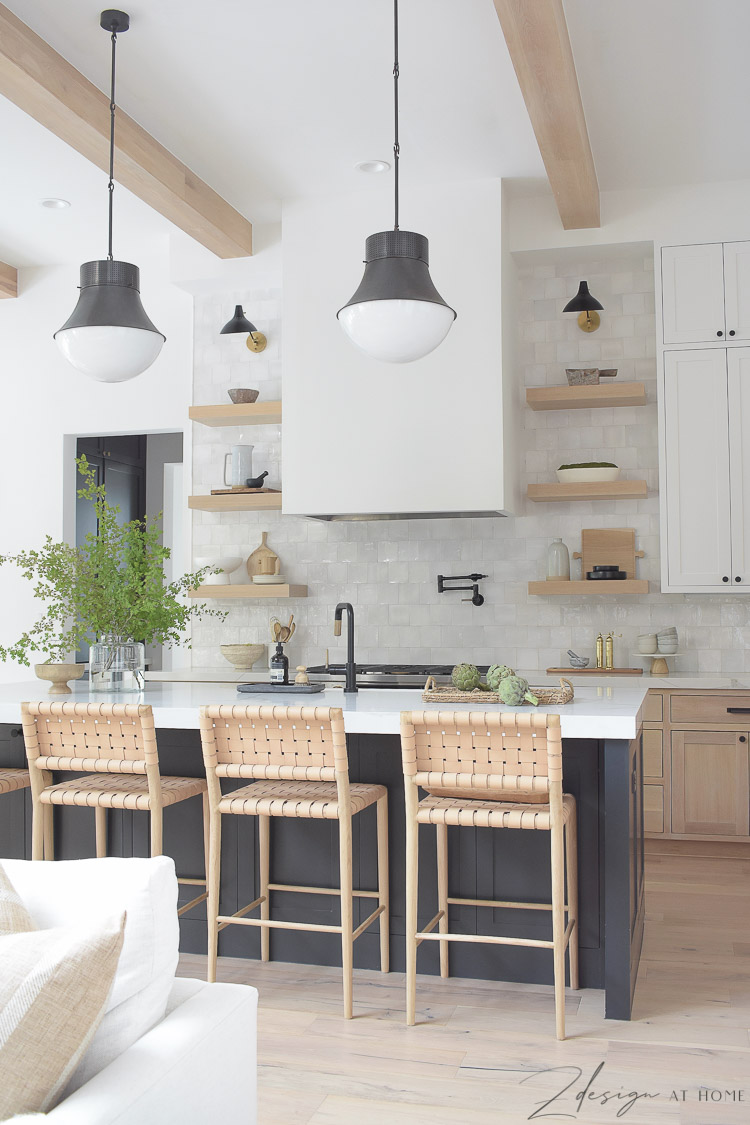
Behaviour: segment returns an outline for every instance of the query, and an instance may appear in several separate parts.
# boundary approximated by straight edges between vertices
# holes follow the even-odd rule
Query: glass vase
[[[142,691],[145,683],[145,644],[111,634],[107,634],[90,648],[90,692],[126,693]]]

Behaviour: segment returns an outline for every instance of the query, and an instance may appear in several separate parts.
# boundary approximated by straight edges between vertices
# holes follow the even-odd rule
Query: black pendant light
[[[111,34],[111,66],[108,252],[107,259],[84,263],[80,269],[80,297],[71,317],[54,335],[61,352],[74,367],[94,379],[105,382],[120,382],[133,378],[148,368],[159,355],[165,338],[149,319],[141,303],[139,269],[134,264],[113,260],[113,222],[116,46],[117,35],[128,30],[130,21],[127,14],[118,10],[104,10],[100,17],[100,26]]]
[[[595,331],[601,322],[597,312],[603,311],[603,305],[589,293],[587,281],[580,281],[578,292],[563,308],[563,312],[574,312],[579,313],[578,323],[582,330],[590,332]]]
[[[428,239],[423,235],[399,229],[399,113],[398,0],[394,0],[394,174],[395,210],[394,229],[369,236],[366,240],[364,276],[353,297],[337,314],[343,329],[355,345],[371,357],[388,362],[403,363],[419,359],[433,350],[443,341],[456,317],[455,311],[447,305],[434,286],[429,273]]]

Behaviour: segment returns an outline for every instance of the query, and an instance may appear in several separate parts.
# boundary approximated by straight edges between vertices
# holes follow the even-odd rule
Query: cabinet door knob
[[[727,576],[723,576],[722,580],[724,583],[728,583],[729,581],[729,577]]]
[[[734,337],[736,333],[735,330],[730,330],[728,334],[730,337]]]
[[[722,337],[723,335],[723,331],[720,330],[716,332],[717,337]]]
[[[739,742],[741,743],[745,743],[746,741],[746,736],[741,735],[740,737],[739,735]]]
[[[735,578],[735,582],[738,583],[739,583],[742,581],[741,576],[736,576]]]

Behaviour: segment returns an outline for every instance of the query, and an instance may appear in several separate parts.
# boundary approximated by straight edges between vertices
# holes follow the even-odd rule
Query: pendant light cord
[[[115,83],[116,61],[116,45],[117,35],[113,27],[111,37],[111,85],[110,108],[110,140],[109,163],[109,180],[108,187],[109,197],[108,220],[108,260],[113,260],[113,211],[114,177],[115,129]]]
[[[394,88],[394,144],[393,148],[394,162],[394,189],[395,193],[394,204],[395,215],[394,220],[394,230],[399,230],[399,158],[400,154],[399,139],[399,85],[398,34],[398,0],[394,0],[394,64],[393,68]]]

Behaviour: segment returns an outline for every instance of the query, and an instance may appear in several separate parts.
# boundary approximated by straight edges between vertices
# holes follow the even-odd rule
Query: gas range
[[[428,677],[433,676],[437,683],[449,683],[453,665],[421,664],[356,664],[356,680],[358,688],[423,688]],[[335,686],[344,682],[344,665],[333,664],[309,667],[307,671],[311,682],[329,683]],[[478,669],[483,673],[488,669],[485,665]]]

